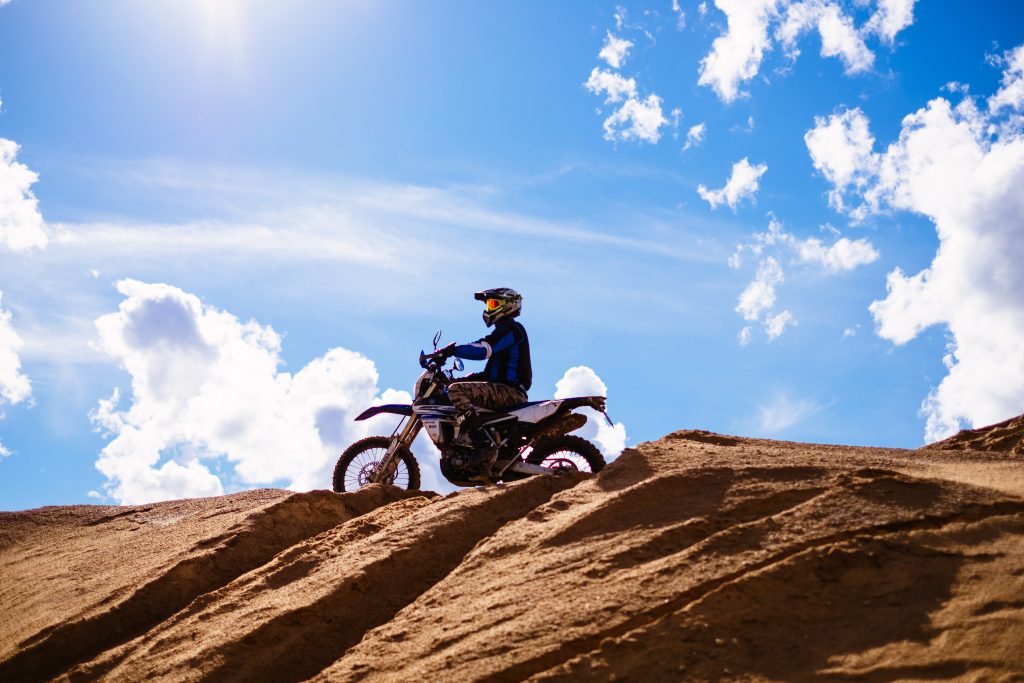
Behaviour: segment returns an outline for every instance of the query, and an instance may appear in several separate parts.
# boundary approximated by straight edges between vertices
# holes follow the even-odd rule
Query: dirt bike
[[[457,410],[447,398],[447,386],[456,380],[454,373],[464,369],[462,361],[455,357],[452,368],[446,368],[447,357],[437,352],[440,330],[433,339],[435,352],[431,354],[419,353],[423,372],[415,383],[413,404],[389,404],[368,408],[354,419],[359,422],[381,414],[399,415],[402,419],[390,436],[372,436],[353,443],[340,456],[333,473],[333,489],[338,492],[352,491],[371,483],[387,483],[411,489],[420,488],[420,470],[410,446],[423,428],[440,452],[440,471],[449,482],[461,486],[510,481],[536,475],[553,475],[568,471],[600,471],[605,465],[604,458],[595,445],[583,438],[568,434],[586,424],[587,416],[572,411],[582,408],[590,408],[601,413],[612,424],[607,414],[605,396],[592,396],[529,402],[499,410],[478,409],[478,426],[474,433],[456,435]],[[469,463],[479,460],[479,448],[487,451],[484,464],[470,467]]]

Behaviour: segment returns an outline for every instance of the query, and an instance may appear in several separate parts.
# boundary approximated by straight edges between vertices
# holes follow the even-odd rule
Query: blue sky
[[[531,398],[606,387],[617,430],[595,434],[608,453],[683,427],[795,440],[903,447],[1024,412],[1024,304],[1020,302],[1024,171],[1024,11],[1018,2],[988,2],[971,10],[934,0],[585,3],[167,1],[68,3],[14,0],[0,5],[0,454],[0,509],[91,502],[133,502],[267,485],[323,488],[337,452],[354,438],[391,427],[350,423],[365,404],[409,391],[418,371],[414,358],[439,326],[449,340],[472,341],[485,333],[473,290],[509,285],[523,293],[536,371]]]

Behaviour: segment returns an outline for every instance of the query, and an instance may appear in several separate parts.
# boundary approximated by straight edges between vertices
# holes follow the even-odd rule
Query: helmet
[[[497,321],[507,318],[513,318],[521,314],[522,296],[514,290],[509,288],[494,288],[475,292],[474,299],[485,302],[485,309],[483,313],[483,320],[488,327],[493,326]]]

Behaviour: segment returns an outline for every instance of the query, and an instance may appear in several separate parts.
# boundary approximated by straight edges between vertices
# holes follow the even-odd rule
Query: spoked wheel
[[[390,437],[377,436],[365,438],[353,444],[341,454],[335,468],[333,478],[333,489],[337,492],[354,491],[370,483],[386,453],[391,441]],[[402,447],[398,454],[397,468],[390,478],[382,482],[412,490],[420,488],[420,473],[417,461],[408,449]]]
[[[597,447],[587,440],[570,434],[542,439],[535,445],[526,459],[528,463],[545,467],[553,470],[566,471],[598,472],[605,467],[605,460]]]

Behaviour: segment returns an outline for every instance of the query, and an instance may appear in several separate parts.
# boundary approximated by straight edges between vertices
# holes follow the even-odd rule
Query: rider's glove
[[[446,346],[433,352],[425,356],[439,363],[443,363],[448,358],[454,355],[454,350],[457,345],[453,342]]]

